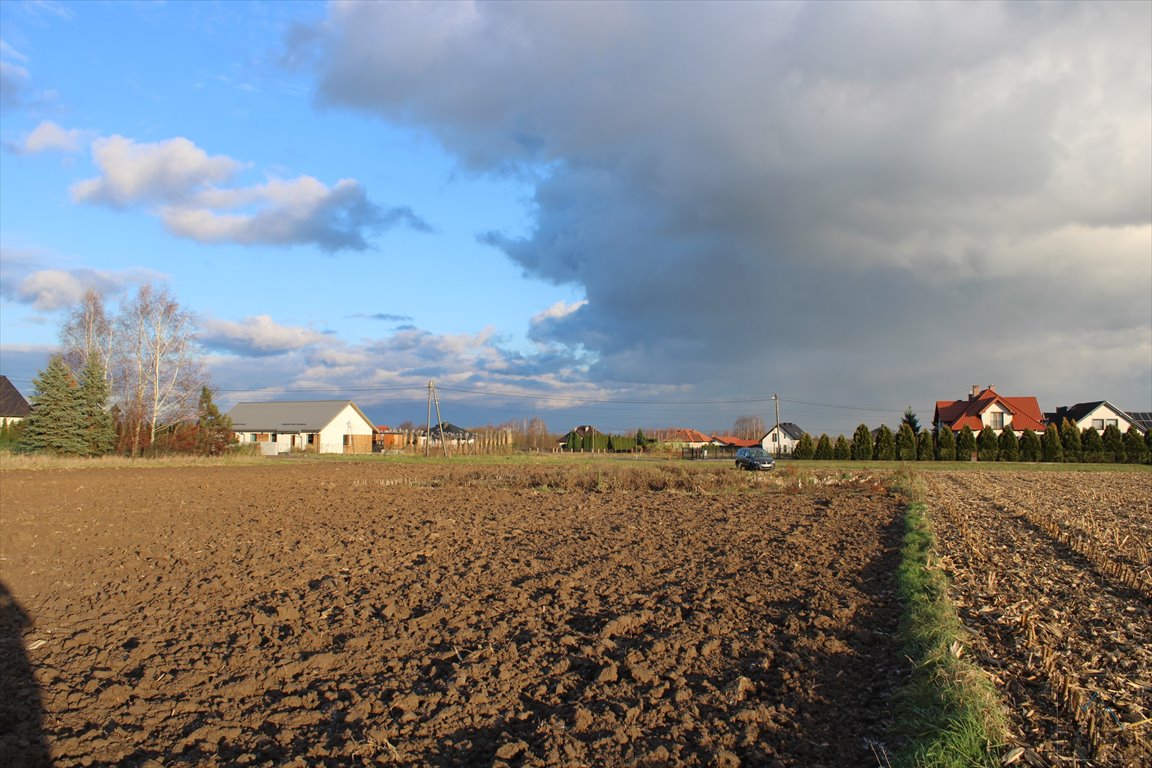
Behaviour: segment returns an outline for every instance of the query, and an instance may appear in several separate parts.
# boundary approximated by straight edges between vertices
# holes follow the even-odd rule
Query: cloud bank
[[[534,278],[584,288],[586,304],[533,322],[534,338],[594,354],[593,378],[621,383],[686,383],[756,393],[781,391],[849,403],[959,396],[975,381],[1056,399],[1099,397],[1147,408],[1152,378],[1152,5],[1120,2],[1083,4],[561,3],[333,4],[328,21],[292,39],[303,48],[285,56],[316,67],[318,101],[364,111],[431,134],[474,172],[518,172],[535,179],[535,228],[525,237],[478,233]]]

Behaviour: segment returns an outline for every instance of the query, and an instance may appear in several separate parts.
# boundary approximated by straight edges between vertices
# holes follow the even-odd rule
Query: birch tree
[[[90,288],[85,293],[79,305],[72,309],[66,317],[60,329],[61,353],[65,362],[77,376],[88,366],[89,358],[96,356],[106,381],[110,379],[115,338],[113,323],[106,311],[104,300],[96,290]]]
[[[131,436],[130,448],[133,454],[139,454],[143,447],[143,433],[146,426],[149,445],[154,443],[160,429],[181,420],[195,417],[198,395],[205,379],[195,338],[196,329],[194,316],[182,307],[166,288],[143,284],[133,297],[122,304],[117,324],[120,337],[119,363],[123,384],[123,408]]]

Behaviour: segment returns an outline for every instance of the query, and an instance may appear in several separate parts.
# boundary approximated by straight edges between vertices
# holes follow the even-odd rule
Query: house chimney
[[[979,391],[979,385],[974,385],[971,386],[970,396],[969,394],[969,400],[974,400]]]

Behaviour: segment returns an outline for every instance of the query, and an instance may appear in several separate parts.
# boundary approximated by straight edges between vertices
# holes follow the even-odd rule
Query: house
[[[678,444],[684,447],[695,448],[700,448],[710,444],[714,444],[714,438],[703,433],[697,430],[685,428],[678,428],[666,431],[661,437],[661,442]]]
[[[1081,432],[1090,427],[1102,434],[1108,426],[1116,426],[1121,434],[1126,433],[1130,427],[1135,427],[1138,433],[1143,434],[1147,431],[1134,417],[1106,401],[1095,401],[1060,407],[1055,412],[1045,413],[1048,423],[1061,427],[1066,419],[1071,420]]]
[[[6,376],[0,375],[0,426],[9,426],[27,417],[31,412],[31,407],[27,401]]]
[[[376,425],[376,433],[373,440],[375,452],[394,451],[403,450],[411,441],[410,430],[394,429],[386,425]]]
[[[1028,431],[1041,432],[1045,430],[1044,416],[1035,397],[1008,397],[998,394],[991,384],[981,391],[978,386],[973,386],[967,400],[937,401],[933,419],[934,429],[948,428],[957,433],[967,426],[975,433],[979,433],[984,427],[991,427],[997,435],[1010,426],[1016,432]]]
[[[760,445],[771,453],[781,455],[790,455],[805,432],[795,424],[788,422],[781,422],[778,427],[774,426],[760,441]]]
[[[453,424],[446,422],[441,422],[427,430],[422,431],[433,444],[438,444],[442,441],[453,445],[472,444],[476,438],[473,433]]]
[[[326,401],[240,402],[227,413],[239,442],[259,444],[264,453],[270,455],[295,451],[344,454],[367,454],[372,452],[373,437],[377,429],[360,408],[348,400]]]
[[[760,441],[755,439],[746,439],[728,435],[712,435],[712,442],[717,445],[735,448],[751,447],[760,445]]]

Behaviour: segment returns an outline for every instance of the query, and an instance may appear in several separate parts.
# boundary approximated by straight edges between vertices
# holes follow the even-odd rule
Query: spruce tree
[[[83,433],[88,455],[99,456],[112,452],[116,444],[116,434],[114,421],[109,409],[110,389],[101,358],[97,355],[89,355],[83,370],[79,393],[82,411]]]
[[[815,452],[815,446],[812,438],[808,433],[804,433],[797,442],[793,452],[794,459],[812,459]]]
[[[861,423],[856,429],[854,435],[851,447],[851,458],[854,460],[866,461],[872,459],[873,449],[873,443],[870,431],[865,424]]]
[[[1082,458],[1085,463],[1103,463],[1105,459],[1104,445],[1100,433],[1095,429],[1090,427],[1084,429],[1081,433],[1081,442]]]
[[[1104,448],[1105,460],[1110,462],[1121,463],[1125,461],[1125,452],[1123,438],[1118,428],[1115,424],[1110,424],[1105,428],[1102,440]]]
[[[914,435],[920,432],[920,426],[916,415],[910,406],[908,406],[903,414],[902,425],[908,425],[911,429]]]
[[[960,461],[971,461],[977,448],[976,438],[970,426],[965,425],[961,430],[957,438],[956,451],[956,458]]]
[[[1015,432],[1009,424],[1002,431],[998,441],[999,455],[998,460],[1010,462],[1017,460],[1019,444]]]
[[[844,435],[839,435],[836,440],[833,447],[833,458],[837,460],[849,460],[851,457],[851,447]]]
[[[1036,433],[1031,430],[1025,430],[1022,434],[1019,443],[1019,460],[1027,462],[1038,462],[1041,457],[1041,445],[1040,440]]]
[[[1135,426],[1130,426],[1125,433],[1123,438],[1125,450],[1125,455],[1127,463],[1144,463],[1148,458],[1148,451],[1143,438]]]
[[[832,443],[828,435],[825,433],[820,436],[817,442],[813,458],[819,460],[831,460],[833,457]]]
[[[891,461],[896,459],[896,447],[895,438],[891,430],[885,425],[881,425],[878,431],[873,455],[875,459],[883,461]]]
[[[1063,449],[1065,462],[1078,462],[1082,461],[1082,448],[1080,438],[1080,431],[1072,421],[1066,418],[1060,428],[1060,436]]]
[[[922,461],[934,461],[936,449],[932,433],[927,430],[921,430],[917,439],[917,460]]]
[[[83,409],[78,384],[74,376],[60,355],[54,355],[45,369],[39,373],[33,383],[35,392],[29,400],[33,410],[24,421],[25,425],[18,450],[30,452],[38,451],[69,455],[84,455],[88,452],[83,429],[84,424]]]
[[[937,457],[939,461],[955,461],[957,458],[956,437],[951,428],[946,425],[942,425],[939,429],[937,435]]]
[[[999,451],[998,437],[992,427],[985,425],[976,438],[978,455],[978,460],[982,462],[991,462],[997,460]]]
[[[197,409],[196,452],[202,455],[219,455],[224,453],[234,442],[231,419],[226,415],[221,414],[218,408],[213,401],[211,389],[203,385]]]
[[[1042,439],[1042,458],[1044,462],[1059,462],[1063,461],[1063,448],[1060,435],[1055,424],[1049,424],[1046,429]]]
[[[915,461],[917,458],[917,446],[915,433],[909,422],[906,420],[900,425],[896,440],[896,459],[904,461]]]

